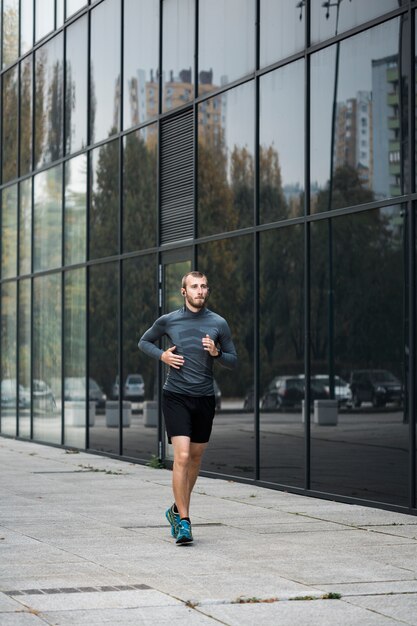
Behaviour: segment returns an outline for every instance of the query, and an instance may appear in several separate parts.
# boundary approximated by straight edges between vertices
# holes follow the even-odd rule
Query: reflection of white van
[[[143,402],[145,393],[145,387],[143,378],[141,374],[129,374],[126,379],[124,387],[124,398],[128,400]]]
[[[123,392],[123,398],[127,400],[139,402],[143,402],[145,395],[145,385],[144,380],[141,374],[128,374],[124,385]],[[119,395],[119,376],[116,376],[115,382],[112,387],[112,398],[118,399]]]

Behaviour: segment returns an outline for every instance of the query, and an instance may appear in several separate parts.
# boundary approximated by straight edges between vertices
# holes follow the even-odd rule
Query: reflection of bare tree
[[[281,171],[278,152],[271,146],[260,146],[259,153],[259,209],[262,222],[271,222],[289,217],[289,210],[282,187],[282,182]]]
[[[260,274],[260,354],[262,366],[261,371],[261,390],[274,375],[294,373],[298,374],[303,370],[304,344],[304,305],[303,290],[304,286],[303,237],[303,230],[299,225],[267,232],[261,235]]]
[[[157,163],[156,144],[153,140],[153,132],[157,128],[153,125],[140,131],[129,134],[126,138],[124,146],[124,182],[123,186],[124,196],[123,214],[124,218],[123,231],[123,241],[124,251],[131,251],[150,247],[156,243],[156,218],[157,214],[156,197],[156,169]],[[147,135],[150,141],[144,140]]]
[[[17,148],[18,144],[17,125],[18,97],[18,75],[17,66],[7,72],[3,76],[3,144],[2,146],[3,180],[5,182],[14,178],[17,176]]]
[[[30,57],[21,63],[20,105],[20,173],[25,174],[31,170],[32,162],[32,88],[33,84],[32,77],[32,58]]]
[[[400,312],[402,297],[402,287],[399,278],[402,273],[402,244],[400,231],[392,226],[395,220],[381,211],[370,211],[363,214],[341,217],[333,220],[333,279],[335,326],[334,333],[335,373],[343,373],[340,369],[355,367],[389,367],[402,378],[402,372],[398,370],[398,364],[402,361],[401,350],[402,323]],[[319,368],[324,366],[328,348],[328,327],[327,323],[329,275],[328,260],[328,225],[324,222],[312,226],[311,311],[311,350],[313,367]],[[372,202],[373,196],[371,190],[365,189],[356,169],[346,166],[335,170],[333,181],[333,207],[337,207]],[[326,189],[318,195],[318,210],[325,210],[328,201]]]
[[[60,158],[62,155],[63,111],[63,67],[61,61],[57,61],[52,68],[52,79],[48,91],[48,127],[47,150],[47,155],[46,160],[52,162]]]
[[[49,63],[49,56],[53,54],[53,48],[48,47],[61,43],[54,40],[36,52],[36,75],[35,98],[35,160],[37,165],[59,159],[63,152],[63,72],[62,55],[53,63]]]
[[[17,59],[18,55],[19,27],[19,13],[17,8],[15,8],[10,6],[3,9],[3,66],[7,66]]]
[[[118,225],[119,203],[119,148],[118,141],[112,141],[94,151],[93,156],[92,188],[90,212],[90,257],[95,258],[109,256],[118,252]]]

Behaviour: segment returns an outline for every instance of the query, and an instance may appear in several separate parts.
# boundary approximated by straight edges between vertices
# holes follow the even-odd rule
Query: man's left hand
[[[206,336],[202,338],[202,340],[203,346],[205,351],[208,351],[211,356],[214,357],[218,356],[219,352],[214,341],[212,340],[208,334],[206,334]]]

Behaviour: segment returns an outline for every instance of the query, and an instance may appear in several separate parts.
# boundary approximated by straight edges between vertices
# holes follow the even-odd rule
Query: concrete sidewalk
[[[0,624],[6,626],[75,626],[179,624],[213,626],[220,624],[231,626],[357,625],[417,624],[417,517],[289,494],[228,481],[199,478],[192,504],[194,545],[179,547],[174,544],[163,513],[171,501],[171,472],[82,453],[76,453],[37,444],[0,438]]]

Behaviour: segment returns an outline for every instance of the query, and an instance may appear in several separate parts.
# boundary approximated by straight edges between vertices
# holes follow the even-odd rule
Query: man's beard
[[[192,306],[196,308],[204,308],[205,305],[207,300],[207,297],[197,298],[195,299],[187,295],[186,294],[186,299],[188,303]]]

